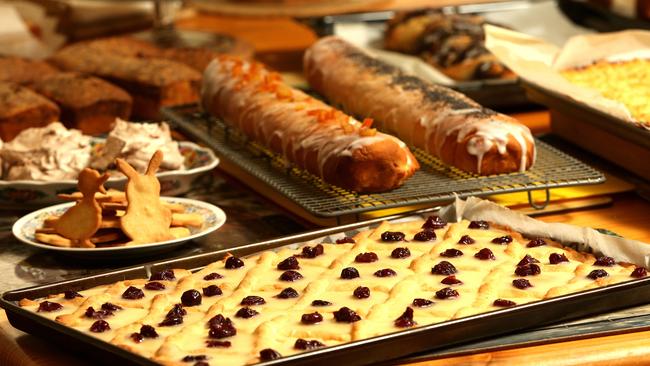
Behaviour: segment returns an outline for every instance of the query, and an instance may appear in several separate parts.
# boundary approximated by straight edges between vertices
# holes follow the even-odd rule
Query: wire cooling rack
[[[223,160],[228,160],[235,169],[240,169],[316,217],[334,217],[377,210],[415,205],[444,203],[452,200],[455,193],[460,197],[477,196],[589,184],[603,183],[605,179],[602,173],[541,141],[536,139],[537,159],[532,169],[526,172],[483,176],[465,172],[446,165],[439,160],[416,148],[410,148],[422,166],[403,186],[389,192],[368,194],[360,194],[332,185],[305,171],[291,166],[278,155],[251,141],[221,121],[200,111],[199,105],[186,105],[162,109],[162,113],[174,127],[189,137],[207,145]]]

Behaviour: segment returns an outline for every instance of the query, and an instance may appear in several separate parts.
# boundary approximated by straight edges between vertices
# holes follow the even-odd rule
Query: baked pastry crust
[[[393,134],[408,144],[415,146],[451,165],[465,171],[485,175],[524,171],[531,167],[535,159],[535,144],[529,129],[511,117],[487,109],[460,93],[445,87],[428,83],[416,77],[404,74],[398,69],[368,55],[361,50],[337,37],[326,37],[318,41],[307,50],[304,59],[304,70],[310,85],[331,102],[342,107],[348,113],[373,118],[378,128],[387,133]]]
[[[59,70],[45,61],[33,60],[12,56],[4,56],[0,55],[0,82],[10,82],[23,85],[27,85],[45,76],[54,74],[59,72]]]
[[[354,243],[307,245],[294,249],[287,247],[242,258],[231,257],[211,264],[194,273],[180,269],[161,271],[148,279],[135,279],[81,291],[78,298],[74,293],[54,295],[46,300],[61,305],[60,309],[39,314],[165,365],[183,365],[196,361],[227,365],[240,365],[260,362],[260,351],[270,348],[283,356],[302,352],[303,348],[329,346],[402,330],[406,326],[421,326],[489,311],[516,304],[520,304],[633,279],[637,270],[633,265],[622,263],[616,264],[613,259],[578,252],[547,239],[527,238],[507,228],[480,221],[447,224],[438,220],[431,219],[399,223],[384,223],[375,229],[361,232],[354,237]],[[19,305],[36,312],[44,300],[24,300]],[[111,327],[101,332],[89,331],[100,318]],[[360,276],[341,276],[348,267],[354,267]],[[101,313],[95,312],[116,304],[122,309]],[[301,276],[289,282],[287,272],[297,271]],[[158,336],[151,336],[143,326],[152,326]],[[320,313],[322,320],[312,323],[314,312]],[[345,316],[340,312],[344,306],[353,311]],[[525,280],[531,286],[515,285],[515,281]],[[407,314],[409,307],[414,312],[409,323]],[[387,241],[401,236],[408,241]],[[421,241],[423,233],[433,240]]]
[[[207,112],[222,119],[228,124],[235,127],[249,138],[282,155],[286,160],[334,185],[358,192],[375,192],[386,191],[396,188],[412,175],[419,166],[414,157],[404,143],[393,137],[378,132],[365,124],[282,82],[279,74],[271,72],[258,63],[245,61],[241,59],[223,56],[213,61],[203,74],[202,105]]]

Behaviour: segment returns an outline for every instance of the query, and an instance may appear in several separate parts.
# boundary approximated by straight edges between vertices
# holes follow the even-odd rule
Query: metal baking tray
[[[551,115],[551,128],[553,133],[569,141],[626,169],[632,173],[650,182],[650,131],[631,123],[578,102],[569,97],[522,80],[523,85],[529,98],[549,107]]]
[[[575,23],[586,27],[594,29],[600,32],[609,32],[626,30],[631,29],[650,29],[650,20],[636,18],[626,17],[617,14],[611,11],[605,6],[593,4],[585,1],[567,0],[557,0],[559,9],[570,19]]]
[[[246,184],[263,186],[273,193],[265,195],[283,205],[275,196],[279,196],[294,204],[289,209],[300,209],[312,216],[338,219],[346,215],[357,215],[361,213],[399,207],[448,203],[457,195],[461,197],[476,196],[562,187],[577,185],[602,183],[605,178],[600,172],[537,139],[537,160],[532,169],[526,172],[484,176],[467,173],[448,166],[419,149],[412,149],[422,168],[401,187],[389,192],[372,194],[360,194],[327,184],[317,177],[302,170],[288,167],[280,157],[249,141],[221,121],[201,112],[196,104],[161,109],[171,125],[187,136],[212,148],[221,159],[220,168],[235,176],[242,171],[246,174],[243,179]]]
[[[428,350],[438,349],[538,326],[642,304],[650,302],[650,277],[603,287],[489,312],[362,340],[311,351],[264,363],[264,365],[295,365],[370,364],[390,360]],[[52,321],[20,307],[16,303],[23,298],[40,298],[67,290],[80,290],[121,280],[147,277],[153,272],[168,268],[182,268],[190,270],[197,270],[212,262],[222,259],[228,252],[240,256],[293,243],[303,242],[342,232],[349,234],[357,229],[378,224],[382,219],[374,219],[359,223],[308,232],[278,239],[187,257],[157,262],[99,274],[93,276],[5,292],[0,300],[0,306],[5,309],[10,323],[20,330],[64,344],[75,344],[76,350],[105,364],[136,365],[157,365],[153,361]],[[422,214],[433,210],[424,210],[408,214]],[[385,218],[391,220],[407,216],[400,215]]]

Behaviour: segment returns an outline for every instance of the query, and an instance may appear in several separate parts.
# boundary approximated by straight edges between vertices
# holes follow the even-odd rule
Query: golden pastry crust
[[[241,365],[260,362],[260,351],[270,348],[284,356],[303,352],[294,345],[301,339],[329,346],[399,331],[405,309],[412,308],[415,326],[421,326],[502,308],[494,303],[509,305],[507,301],[522,304],[555,296],[633,279],[634,265],[613,262],[610,258],[581,253],[548,239],[527,238],[505,227],[488,223],[463,221],[443,226],[426,233],[431,240],[422,242],[424,219],[403,223],[383,223],[375,229],[361,232],[354,237],[354,243],[306,245],[297,248],[285,247],[244,258],[232,257],[213,263],[194,273],[180,269],[161,271],[148,279],[133,279],[79,292],[82,297],[60,294],[46,300],[63,306],[59,310],[39,314],[166,365],[182,365],[191,360],[215,360],[224,365]],[[337,321],[335,313],[344,307],[351,309],[360,318],[355,322]],[[19,305],[36,312],[42,301],[22,300]],[[341,278],[344,268],[354,267],[360,277]],[[323,319],[312,324],[302,318],[316,311]],[[111,328],[100,332],[90,331],[100,319]],[[296,271],[302,276],[287,282],[287,271]],[[395,273],[391,276],[378,276],[376,272],[388,269]],[[531,286],[516,286],[514,281],[527,280]],[[386,241],[399,237],[401,232],[407,241]],[[145,326],[152,326],[157,336],[152,336]],[[321,306],[317,301],[328,301],[329,305]]]
[[[604,97],[618,101],[625,105],[635,120],[650,129],[650,59],[635,59],[630,61],[612,62],[601,60],[587,66],[562,71],[561,74],[571,82],[577,85],[598,90]]]
[[[206,111],[234,127],[254,141],[279,154],[288,161],[330,183],[346,189],[362,193],[387,191],[397,188],[413,175],[419,166],[415,158],[403,142],[396,138],[378,132],[370,126],[371,120],[361,122],[296,89],[290,87],[282,81],[279,75],[264,68],[261,64],[224,56],[214,60],[203,75],[202,104]]]
[[[342,106],[345,111],[354,115],[362,115],[373,118],[378,129],[396,136],[410,146],[415,146],[451,165],[468,172],[486,175],[524,171],[533,165],[535,158],[535,144],[529,129],[513,118],[485,108],[461,93],[442,86],[426,82],[414,76],[407,75],[397,68],[372,57],[356,47],[337,37],[327,37],[321,39],[308,49],[304,58],[305,75],[311,86],[332,103]]]

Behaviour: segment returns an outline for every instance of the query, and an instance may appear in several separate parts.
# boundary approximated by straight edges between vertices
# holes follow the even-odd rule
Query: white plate
[[[157,176],[161,184],[161,194],[167,196],[175,196],[189,192],[192,187],[192,183],[204,173],[213,169],[218,165],[219,160],[211,149],[198,146],[192,142],[180,141],[179,146],[180,150],[186,161],[187,169],[158,172]],[[77,180],[45,181],[22,180],[12,181],[0,180],[0,204],[16,206],[20,205],[43,206],[60,202],[56,194],[73,192],[77,190]],[[123,189],[127,177],[117,176],[109,179],[104,187],[110,188]],[[94,138],[93,143],[102,143],[106,139],[100,138]]]
[[[216,230],[226,222],[226,215],[220,208],[208,203],[192,199],[169,197],[161,197],[162,201],[184,205],[186,213],[196,213],[203,216],[204,222],[201,228],[190,228],[191,235],[187,237],[155,243],[130,246],[121,246],[97,248],[70,248],[58,247],[37,242],[35,238],[35,230],[43,226],[44,219],[53,215],[60,215],[76,203],[71,202],[55,205],[35,211],[22,217],[13,224],[12,233],[17,239],[30,246],[80,257],[85,256],[94,258],[107,257],[112,258],[116,256],[129,257],[155,254],[169,250],[191,240],[203,237]]]

